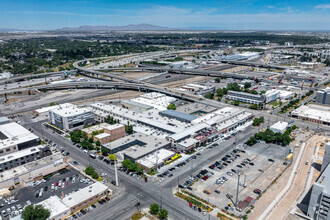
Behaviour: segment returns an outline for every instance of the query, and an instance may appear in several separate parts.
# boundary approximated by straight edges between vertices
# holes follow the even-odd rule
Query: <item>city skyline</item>
[[[271,1],[246,0],[226,1],[216,1],[210,0],[202,2],[180,1],[161,1],[155,2],[147,0],[136,2],[125,0],[120,2],[99,0],[97,1],[65,1],[61,0],[51,1],[41,1],[37,0],[12,2],[7,0],[0,3],[1,8],[0,19],[3,21],[0,28],[13,28],[23,30],[51,30],[66,27],[77,27],[86,25],[97,26],[105,25],[112,26],[118,26],[144,23],[177,29],[226,30],[314,30],[329,31],[330,21],[330,4],[326,1],[321,0],[317,1],[279,1],[275,2]]]

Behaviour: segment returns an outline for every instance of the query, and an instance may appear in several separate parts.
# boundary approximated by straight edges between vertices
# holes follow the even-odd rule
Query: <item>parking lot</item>
[[[61,197],[85,187],[93,181],[86,178],[73,169],[70,169],[65,172],[60,173],[55,175],[47,180],[42,180],[28,186],[20,189],[16,189],[12,191],[12,197],[6,198],[0,198],[0,204],[1,208],[0,209],[1,214],[4,219],[8,219],[10,215],[15,216],[22,212],[23,208],[28,204],[36,204],[52,196],[56,195]]]
[[[231,209],[227,204],[235,202],[238,177],[237,172],[242,171],[240,178],[239,201],[244,200],[249,196],[254,199],[269,186],[286,167],[285,158],[289,152],[288,148],[282,147],[277,145],[264,143],[262,144],[257,144],[241,151],[239,150],[231,151],[218,160],[210,162],[208,166],[201,169],[194,173],[193,179],[187,179],[180,183],[180,188],[187,189],[197,196],[221,208],[225,208],[226,206]]]

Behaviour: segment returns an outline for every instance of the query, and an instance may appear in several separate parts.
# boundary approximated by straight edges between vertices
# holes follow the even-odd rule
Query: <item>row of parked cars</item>
[[[92,204],[92,205],[84,209],[80,210],[80,212],[78,212],[69,217],[68,220],[72,220],[77,219],[77,218],[87,214],[87,212],[89,212],[98,207],[94,204]],[[105,203],[110,200],[108,197],[105,197],[105,198],[98,201],[99,204],[101,205]]]
[[[212,174],[208,175],[209,171],[205,169],[203,170],[201,170],[197,175],[190,178],[185,182],[184,183],[179,185],[179,188],[183,188],[182,189],[186,188],[190,190],[192,190],[192,188],[190,186],[192,183],[200,179],[205,177],[206,175],[207,177],[206,179],[210,177],[208,176],[214,175]]]
[[[231,163],[235,161],[236,159],[240,157],[239,151],[240,152],[245,153],[245,151],[243,150],[237,150],[235,149],[230,153],[225,156],[220,160],[215,162],[208,167],[211,169],[216,169],[220,170],[227,166]]]

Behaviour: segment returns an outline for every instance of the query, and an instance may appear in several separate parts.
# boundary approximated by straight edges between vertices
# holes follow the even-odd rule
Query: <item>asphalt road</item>
[[[122,206],[118,209],[118,205],[112,206],[110,205],[106,212],[103,213],[104,217],[103,219],[125,219],[129,213],[125,212],[122,212],[121,216],[111,217],[108,213],[116,213],[118,216],[121,212],[120,209],[124,209],[131,210],[132,215],[136,210],[135,203],[132,203],[132,197],[126,195],[136,195],[136,202],[139,196],[137,194],[142,194],[141,203],[143,207],[148,207],[150,204],[155,202],[160,204],[162,199],[163,207],[169,211],[169,216],[173,219],[207,219],[200,213],[196,212],[192,212],[187,203],[180,199],[174,197],[170,188],[164,189],[162,191],[162,196],[160,195],[161,187],[150,182],[146,183],[140,179],[139,181],[128,175],[118,172],[119,178],[119,183],[125,185],[125,194],[120,195]],[[43,128],[43,136],[48,138],[58,145],[66,148],[70,153],[70,157],[76,160],[84,166],[88,166],[88,156],[80,149],[72,145],[70,140],[66,139],[60,135],[54,134],[50,130]],[[94,167],[99,172],[104,172],[108,173],[109,177],[114,177],[114,168],[97,159],[90,159],[90,165]],[[32,128],[36,134],[42,136],[41,131],[41,122],[28,124],[27,127]],[[113,204],[112,200],[109,204]],[[169,185],[175,185],[175,183]],[[99,215],[101,215],[100,211]]]

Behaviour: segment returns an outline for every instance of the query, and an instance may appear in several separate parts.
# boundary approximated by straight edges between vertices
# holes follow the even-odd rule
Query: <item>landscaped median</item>
[[[215,206],[200,198],[190,193],[183,190],[180,192],[176,192],[175,195],[180,198],[183,199],[189,203],[191,202],[194,205],[206,211],[206,212],[210,212],[217,206]],[[212,206],[213,208],[209,207]]]

